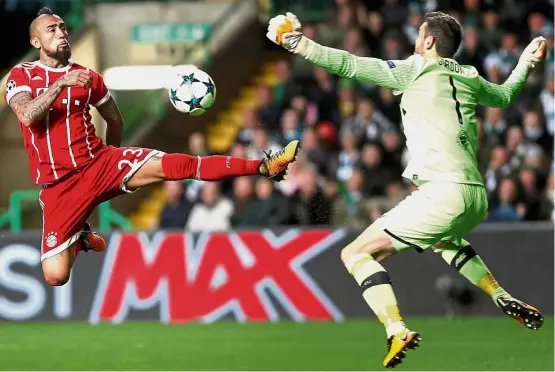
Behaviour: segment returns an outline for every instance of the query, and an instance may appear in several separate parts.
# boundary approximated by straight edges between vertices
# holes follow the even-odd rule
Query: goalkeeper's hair
[[[38,17],[44,15],[54,15],[54,13],[50,8],[46,7],[42,7],[37,13],[36,17]]]
[[[442,12],[429,12],[424,15],[424,20],[427,24],[426,36],[433,36],[435,40],[436,50],[437,54],[441,57],[448,58],[452,58],[458,50],[462,40],[462,35],[463,33],[461,24],[454,17]]]

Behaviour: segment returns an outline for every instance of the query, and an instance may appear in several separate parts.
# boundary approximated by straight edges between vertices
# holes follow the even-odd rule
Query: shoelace
[[[273,154],[271,149],[267,152],[263,150],[262,150],[265,155],[266,155],[267,159],[271,160],[282,155],[284,153],[285,149],[284,147],[283,149],[282,149],[275,153],[274,152]]]

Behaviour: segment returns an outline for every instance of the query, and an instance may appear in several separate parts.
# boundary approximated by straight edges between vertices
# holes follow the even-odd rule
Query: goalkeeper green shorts
[[[450,241],[457,245],[461,245],[463,235],[471,231],[481,223],[487,214],[488,206],[486,190],[484,186],[478,185],[441,182],[434,182],[430,181],[422,185],[390,211],[386,213],[376,221],[379,227],[389,235],[394,247],[399,251],[411,248],[422,251],[441,241]]]

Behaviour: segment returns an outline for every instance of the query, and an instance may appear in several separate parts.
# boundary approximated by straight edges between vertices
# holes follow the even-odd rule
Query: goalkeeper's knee
[[[473,258],[477,256],[477,254],[468,241],[463,239],[460,246],[448,241],[443,241],[434,246],[434,252],[442,256],[443,259],[451,266],[458,271]]]

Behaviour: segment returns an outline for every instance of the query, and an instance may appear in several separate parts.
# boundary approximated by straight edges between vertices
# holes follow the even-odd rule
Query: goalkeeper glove
[[[544,60],[547,52],[547,46],[546,39],[540,36],[533,39],[529,45],[523,51],[519,60],[519,65],[525,67],[529,71],[533,70],[536,66],[536,65]]]
[[[289,51],[300,55],[306,56],[308,47],[308,39],[301,33],[301,23],[295,15],[287,11],[286,16],[280,15],[272,18],[269,22],[266,36],[273,42],[283,47]]]

